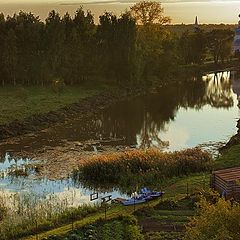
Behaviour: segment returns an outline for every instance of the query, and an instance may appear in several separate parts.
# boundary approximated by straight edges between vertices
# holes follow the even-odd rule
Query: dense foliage
[[[125,12],[119,17],[111,13],[106,12],[99,17],[99,24],[95,25],[93,15],[90,11],[85,12],[81,6],[72,17],[67,13],[62,17],[54,10],[50,12],[45,22],[41,21],[38,16],[21,11],[11,16],[0,15],[0,77],[1,85],[12,84],[30,85],[34,84],[45,85],[58,81],[70,84],[106,80],[112,83],[117,83],[122,86],[130,85],[134,83],[150,85],[156,80],[169,80],[166,76],[175,66],[183,64],[202,63],[208,54],[212,55],[215,61],[228,59],[231,54],[230,44],[233,36],[232,30],[216,29],[209,33],[200,30],[196,32],[194,28],[183,33],[180,37],[169,30],[165,24],[170,23],[170,18],[164,16],[161,4],[157,2],[144,1],[134,5],[129,12]],[[220,46],[216,49],[216,43]]]
[[[178,152],[168,153],[153,149],[149,149],[147,150],[135,150],[117,153],[113,153],[94,157],[81,166],[79,168],[74,174],[75,178],[79,178],[84,181],[97,184],[104,184],[108,185],[110,183],[122,187],[128,187],[129,190],[135,190],[136,185],[143,186],[156,184],[165,179],[170,177],[187,175],[189,174],[208,170],[211,166],[212,160],[209,154],[198,149],[189,149]]]
[[[210,203],[206,200],[202,200],[201,205],[200,212],[199,216],[192,219],[187,230],[185,240],[193,240],[197,239],[201,240],[210,239],[223,239],[227,240],[228,239],[235,240],[239,239],[240,233],[240,205],[236,203],[232,204],[230,201],[226,201],[223,199],[219,199],[217,203],[215,204]]]

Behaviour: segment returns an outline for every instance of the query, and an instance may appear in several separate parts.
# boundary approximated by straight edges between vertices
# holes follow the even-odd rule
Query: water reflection
[[[234,103],[233,99],[232,88],[231,79],[233,75],[232,76],[230,72],[221,72],[217,73],[213,73],[203,77],[203,79],[206,83],[206,89],[205,93],[206,103],[207,103],[216,108],[228,108],[232,107]]]
[[[78,120],[74,120],[66,124],[54,127],[47,131],[42,132],[36,136],[30,136],[20,139],[18,143],[10,144],[2,144],[0,147],[0,188],[4,194],[25,193],[44,198],[54,195],[71,205],[76,205],[89,202],[89,194],[97,189],[91,189],[95,186],[84,186],[70,177],[63,180],[51,181],[47,179],[37,179],[34,168],[25,167],[32,164],[29,159],[14,159],[5,151],[20,151],[26,149],[35,150],[45,145],[50,146],[58,145],[67,140],[82,142],[86,140],[92,139],[100,141],[106,139],[113,138],[124,139],[121,143],[114,144],[132,145],[143,148],[154,146],[161,148],[172,150],[177,150],[189,147],[193,147],[203,143],[225,141],[236,132],[236,121],[239,117],[239,111],[237,106],[240,99],[240,75],[236,72],[225,72],[212,74],[182,82],[171,84],[159,88],[157,93],[138,97],[129,100],[123,101],[105,110],[100,114],[91,118],[86,121]],[[16,174],[11,174],[14,169],[21,169],[28,174],[16,177]],[[112,190],[111,194],[115,197],[122,196],[121,192]],[[108,191],[106,185],[106,189],[101,189],[101,192]]]
[[[58,145],[65,141],[77,141],[82,142],[86,140],[93,139],[97,141],[110,138],[119,138],[124,140],[121,144],[129,146],[132,145],[143,148],[153,146],[164,148],[168,147],[171,150],[177,150],[186,147],[190,147],[210,141],[223,141],[235,133],[236,118],[238,118],[238,109],[237,105],[240,92],[240,87],[239,74],[235,72],[223,72],[215,73],[200,77],[189,78],[189,80],[176,82],[159,88],[157,93],[138,97],[133,99],[120,102],[113,106],[105,110],[101,114],[91,117],[87,121],[79,120],[74,120],[62,125],[54,127],[47,132],[43,131],[37,136],[32,136],[21,139],[18,144],[0,145],[0,152],[13,151],[19,151],[27,149],[34,150],[45,145],[50,146]]]
[[[0,164],[0,197],[5,196],[14,196],[17,192],[21,196],[30,196],[34,199],[49,199],[53,197],[57,199],[56,200],[64,202],[66,206],[77,206],[90,203],[90,194],[97,189],[90,188],[86,188],[80,184],[82,183],[77,182],[71,177],[62,180],[58,180],[52,181],[46,178],[42,179],[36,179],[36,172],[32,171],[28,171],[26,176],[18,176],[10,174],[15,168],[22,169],[28,169],[28,165],[32,163],[30,159],[16,159],[12,158],[9,154],[6,154],[4,159]],[[116,191],[108,192],[104,192],[103,189],[101,190],[100,197],[106,194],[110,194],[115,198],[124,195]]]
[[[168,146],[170,150],[178,150],[182,148],[191,147],[195,146],[204,142],[225,140],[235,132],[235,120],[238,116],[237,99],[232,90],[232,82],[234,75],[229,72],[224,72],[206,75],[201,79],[197,78],[193,81],[178,83],[165,87],[160,88],[158,93],[153,95],[138,98],[120,103],[116,106],[112,107],[103,113],[101,117],[101,133],[106,136],[125,136],[127,145],[132,144],[142,148],[153,146],[164,148]],[[213,129],[217,129],[219,133],[213,133]],[[213,135],[210,135],[212,131]]]

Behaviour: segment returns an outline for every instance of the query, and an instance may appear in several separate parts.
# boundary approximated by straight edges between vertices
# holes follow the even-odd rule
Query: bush
[[[200,207],[199,216],[192,218],[192,219],[188,226],[185,239],[188,240],[193,240],[197,239],[200,240],[211,239],[238,240],[240,235],[240,205],[236,203],[232,204],[230,201],[226,201],[220,198],[215,204],[209,203],[206,199],[202,199],[199,206]]]
[[[196,192],[192,195],[190,196],[192,207],[197,207],[197,206],[202,199],[204,199],[210,203],[213,204],[217,203],[220,198],[220,197],[219,193],[210,189],[204,190],[206,189],[202,189]]]

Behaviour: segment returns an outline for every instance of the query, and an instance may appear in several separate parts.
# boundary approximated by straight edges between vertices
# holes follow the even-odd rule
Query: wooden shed
[[[212,173],[211,180],[211,187],[217,191],[222,195],[226,197],[226,199],[234,198],[236,199],[240,199],[240,167],[234,167],[236,168],[231,168],[215,171]]]

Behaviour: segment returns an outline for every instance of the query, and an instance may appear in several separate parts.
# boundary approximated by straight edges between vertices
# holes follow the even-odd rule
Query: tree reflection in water
[[[39,133],[34,139],[30,138],[22,138],[19,144],[0,145],[0,152],[5,153],[6,149],[23,150],[25,145],[34,150],[45,145],[53,146],[61,144],[62,141],[78,141],[82,142],[90,140],[98,141],[102,144],[102,139],[106,138],[106,145],[117,145],[122,144],[125,146],[135,145],[141,148],[147,148],[151,146],[155,146],[159,148],[165,148],[169,143],[163,140],[170,140],[162,136],[169,134],[169,126],[174,122],[178,124],[176,117],[181,115],[183,109],[187,111],[183,113],[186,121],[189,117],[193,121],[193,117],[212,116],[216,114],[216,108],[220,111],[223,109],[228,109],[234,106],[234,94],[235,92],[240,100],[240,78],[238,73],[234,72],[224,72],[222,73],[210,74],[203,77],[191,77],[182,81],[177,81],[158,88],[158,92],[154,94],[148,94],[120,102],[109,108],[104,110],[101,114],[97,114],[84,120],[75,119],[63,124],[50,128],[48,131]],[[118,138],[125,139],[120,143],[117,141],[111,141],[111,138]],[[177,134],[174,128],[172,134]],[[199,114],[193,115],[198,110]],[[210,106],[207,109],[203,106]],[[201,136],[198,141],[202,141]],[[189,132],[185,131],[186,135]]]
[[[231,73],[231,78],[232,88],[233,92],[237,95],[238,102],[238,106],[240,106],[240,72],[234,71],[232,72]]]
[[[220,73],[215,73],[207,75],[208,76],[203,77],[203,79],[206,83],[206,90],[205,94],[206,102],[212,106],[216,108],[229,108],[233,106],[234,102],[233,103],[233,98],[231,80],[231,76],[230,72],[218,72]]]
[[[200,110],[203,106],[208,105],[214,108],[228,108],[233,107],[234,102],[231,81],[233,75],[228,72],[224,72],[222,73],[210,74],[201,78],[195,78],[188,81],[171,84],[163,87],[159,89],[158,93],[135,98],[135,99],[124,101],[106,110],[98,121],[99,130],[101,131],[101,135],[115,137],[126,137],[126,145],[136,145],[141,148],[147,148],[152,146],[156,146],[159,148],[165,148],[168,144],[168,142],[161,140],[161,133],[167,131],[166,127],[169,123],[174,120],[180,108]]]

